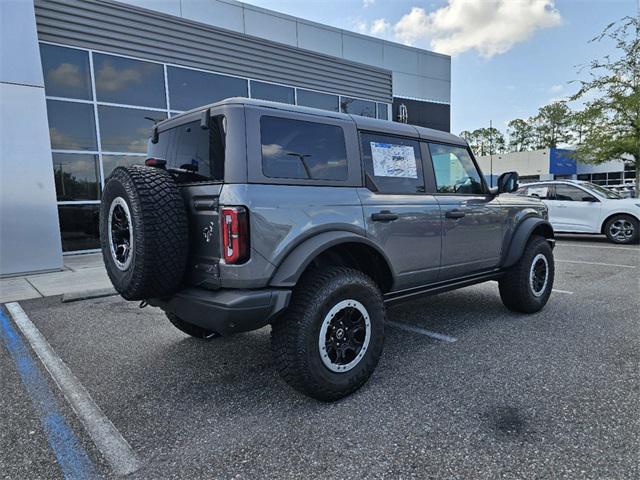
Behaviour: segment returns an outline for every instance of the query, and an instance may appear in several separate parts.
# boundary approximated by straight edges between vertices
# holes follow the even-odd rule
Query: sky
[[[533,116],[540,107],[577,91],[577,84],[568,82],[586,77],[586,72],[579,73],[580,67],[592,59],[614,52],[612,45],[606,42],[588,42],[610,23],[628,15],[637,15],[640,10],[640,0],[351,0],[247,0],[251,4],[321,23],[451,55],[452,67],[451,129],[453,133],[488,126],[491,120],[494,126],[506,132],[506,125],[511,119]]]

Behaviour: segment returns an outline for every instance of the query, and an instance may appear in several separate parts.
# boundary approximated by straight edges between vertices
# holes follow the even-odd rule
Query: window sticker
[[[378,177],[387,177],[418,178],[414,147],[387,143],[370,142],[372,155],[374,175]]]
[[[528,190],[528,196],[534,196],[540,198],[547,198],[548,191],[548,187],[529,187]]]

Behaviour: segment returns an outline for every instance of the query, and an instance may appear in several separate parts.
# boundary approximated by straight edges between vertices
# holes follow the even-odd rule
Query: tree
[[[534,140],[533,133],[533,126],[525,120],[521,119],[514,119],[507,124],[508,130],[507,130],[509,138],[508,146],[510,151],[514,151],[518,152],[528,150],[532,145]]]
[[[491,128],[480,128],[473,131],[464,131],[460,133],[460,136],[466,140],[476,155],[482,156],[505,152],[505,142],[504,135],[497,129],[493,127]]]
[[[532,120],[534,128],[536,148],[555,148],[560,143],[568,142],[571,138],[570,125],[571,127],[571,111],[565,102],[554,102],[540,108],[537,115]]]
[[[640,17],[625,17],[619,21],[608,25],[601,34],[590,41],[595,42],[609,40],[615,44],[615,54],[591,61],[587,66],[589,70],[589,80],[579,80],[580,88],[571,100],[582,100],[586,103],[580,119],[583,123],[581,134],[581,140],[576,149],[576,157],[583,161],[593,163],[601,163],[609,160],[622,158],[634,166],[635,172],[636,196],[640,196]],[[597,94],[596,100],[589,100],[592,94]]]

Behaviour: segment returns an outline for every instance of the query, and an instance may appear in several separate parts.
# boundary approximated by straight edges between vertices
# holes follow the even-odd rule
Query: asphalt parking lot
[[[631,479],[640,476],[640,246],[618,247],[594,237],[561,237],[556,248],[556,289],[544,311],[529,317],[511,313],[502,306],[495,283],[483,284],[389,308],[387,318],[414,331],[388,326],[384,356],[369,383],[357,393],[335,404],[323,404],[296,393],[278,378],[270,353],[269,328],[208,342],[191,339],[174,329],[160,311],[111,297],[62,304],[59,297],[22,301],[19,305],[136,455],[138,466],[127,478],[558,478]],[[0,478],[115,477],[114,467],[92,440],[75,413],[5,311],[4,342],[0,342]],[[446,335],[451,341],[444,341],[422,334],[422,330]]]

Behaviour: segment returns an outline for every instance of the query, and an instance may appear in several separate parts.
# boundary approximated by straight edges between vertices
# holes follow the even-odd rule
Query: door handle
[[[389,221],[393,221],[397,219],[398,219],[398,215],[391,212],[391,211],[387,210],[383,210],[377,213],[373,213],[371,216],[371,220],[374,221],[382,221],[384,222]]]
[[[457,219],[461,218],[465,216],[464,212],[460,210],[455,209],[453,210],[448,211],[445,213],[445,217],[451,219]]]

